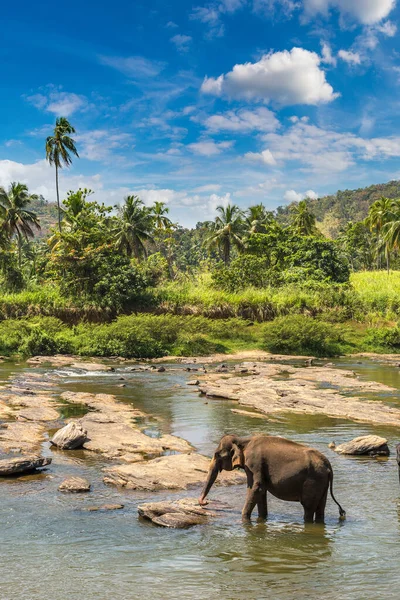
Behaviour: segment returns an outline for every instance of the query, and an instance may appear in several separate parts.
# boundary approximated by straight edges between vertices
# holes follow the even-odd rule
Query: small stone
[[[194,386],[196,386],[200,384],[200,381],[196,379],[197,380],[194,380],[187,382],[187,385]]]
[[[119,377],[120,382],[121,381],[125,381],[125,378],[123,377]]]
[[[61,449],[66,450],[71,450],[79,448],[84,444],[87,439],[87,431],[80,424],[75,422],[71,422],[61,429],[57,431],[49,443]]]
[[[328,447],[331,449],[335,449],[336,447],[336,446],[335,442],[331,441],[333,442],[329,443]]]
[[[73,476],[73,477],[68,478],[61,483],[59,487],[58,486],[59,491],[74,493],[80,493],[89,492],[91,486],[88,480],[84,478],[80,477]]]
[[[159,372],[165,372],[166,370],[164,366],[160,366],[157,370]]]
[[[126,384],[118,384],[117,388],[118,387],[121,388],[125,388],[126,386]]]

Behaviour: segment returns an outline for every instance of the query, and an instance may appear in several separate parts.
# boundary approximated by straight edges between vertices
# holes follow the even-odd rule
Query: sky
[[[111,3],[70,0],[69,4],[23,1],[2,6],[2,34],[0,40],[0,187],[17,180],[27,184],[30,191],[55,201],[54,170],[46,163],[44,145],[58,116],[67,117],[76,130],[75,138],[80,158],[61,173],[61,195],[80,186],[93,189],[97,200],[111,206],[120,203],[127,194],[137,194],[148,206],[157,200],[167,202],[173,219],[188,227],[214,217],[217,205],[237,204],[242,208],[262,202],[269,209],[295,201],[400,178],[400,38],[398,32],[400,9],[395,0],[147,0],[115,0]]]

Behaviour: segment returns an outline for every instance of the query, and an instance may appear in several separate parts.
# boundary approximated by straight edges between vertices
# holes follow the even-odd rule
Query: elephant
[[[334,497],[332,489],[333,471],[329,460],[317,450],[278,436],[258,435],[246,438],[239,437],[235,435],[225,435],[221,439],[211,462],[207,479],[198,501],[201,506],[208,504],[206,498],[219,473],[223,470],[230,471],[236,468],[244,469],[247,476],[247,495],[242,514],[243,520],[250,520],[253,509],[257,505],[259,518],[266,519],[268,515],[267,492],[282,500],[300,502],[304,510],[304,521],[311,522],[323,522],[327,497],[329,488],[333,500],[338,505],[341,520],[345,519],[346,513]]]

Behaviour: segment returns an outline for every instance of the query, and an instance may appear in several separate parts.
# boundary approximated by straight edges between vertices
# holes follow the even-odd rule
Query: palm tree
[[[163,230],[170,229],[173,225],[172,221],[166,216],[169,212],[169,209],[164,202],[156,201],[150,210],[154,221],[155,226],[157,230]]]
[[[382,242],[385,248],[385,252],[387,263],[387,269],[389,274],[390,262],[389,264],[390,250],[398,250],[400,247],[400,199],[392,200],[390,211],[386,215],[386,221],[382,226],[381,230],[382,236]]]
[[[398,211],[398,200],[397,203],[392,199],[382,197],[373,203],[370,208],[364,223],[369,227],[370,231],[375,231],[377,236],[377,246],[378,266],[379,268],[379,250],[384,247],[388,273],[390,268],[390,245],[395,243],[395,229],[391,229],[389,224],[393,221],[396,221],[396,207]],[[384,231],[384,235],[383,240],[381,235]]]
[[[244,248],[244,244],[242,238],[244,228],[243,211],[236,205],[228,204],[226,208],[222,206],[218,206],[216,210],[219,213],[211,227],[211,233],[205,241],[206,245],[210,248],[216,247],[221,250],[225,265],[229,264],[230,258],[231,250],[234,245],[240,252]]]
[[[291,224],[294,229],[301,235],[308,236],[313,235],[317,232],[316,223],[316,218],[314,214],[310,212],[307,204],[306,200],[302,200],[297,204],[293,205],[291,208]]]
[[[118,219],[116,228],[114,230],[116,244],[117,248],[124,251],[128,257],[134,257],[139,260],[144,255],[146,258],[147,252],[145,242],[153,242],[153,235],[154,223],[152,214],[150,208],[149,210],[137,196],[131,195],[124,198],[124,206],[116,206],[118,213]]]
[[[3,187],[0,187],[0,213],[2,221],[1,227],[6,237],[10,240],[15,235],[17,239],[19,258],[19,266],[21,266],[22,252],[23,241],[34,237],[34,229],[40,230],[40,225],[37,215],[32,211],[27,208],[31,201],[37,199],[37,195],[29,194],[26,184],[12,182],[7,192]]]
[[[59,193],[58,170],[64,167],[69,167],[72,163],[72,159],[71,154],[79,157],[74,141],[69,135],[75,133],[75,129],[64,116],[56,119],[56,123],[53,134],[52,136],[48,136],[46,140],[46,158],[50,165],[55,165],[56,181],[56,186],[58,213],[58,220],[59,230],[61,233],[61,215]]]
[[[261,202],[260,204],[249,207],[246,216],[246,226],[249,235],[256,233],[264,233],[268,225],[270,225],[273,220],[273,216],[272,212],[266,210],[265,206]]]

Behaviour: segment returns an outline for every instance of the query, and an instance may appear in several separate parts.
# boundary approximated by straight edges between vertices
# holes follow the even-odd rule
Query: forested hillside
[[[384,184],[377,184],[364,188],[353,190],[338,191],[335,195],[330,195],[315,199],[308,199],[307,203],[311,212],[316,216],[319,229],[329,237],[337,237],[340,231],[349,221],[356,222],[360,221],[366,217],[371,204],[383,196],[390,199],[400,197],[400,181],[395,180]],[[280,221],[285,221],[289,218],[291,205],[283,207],[279,207],[277,211]]]

